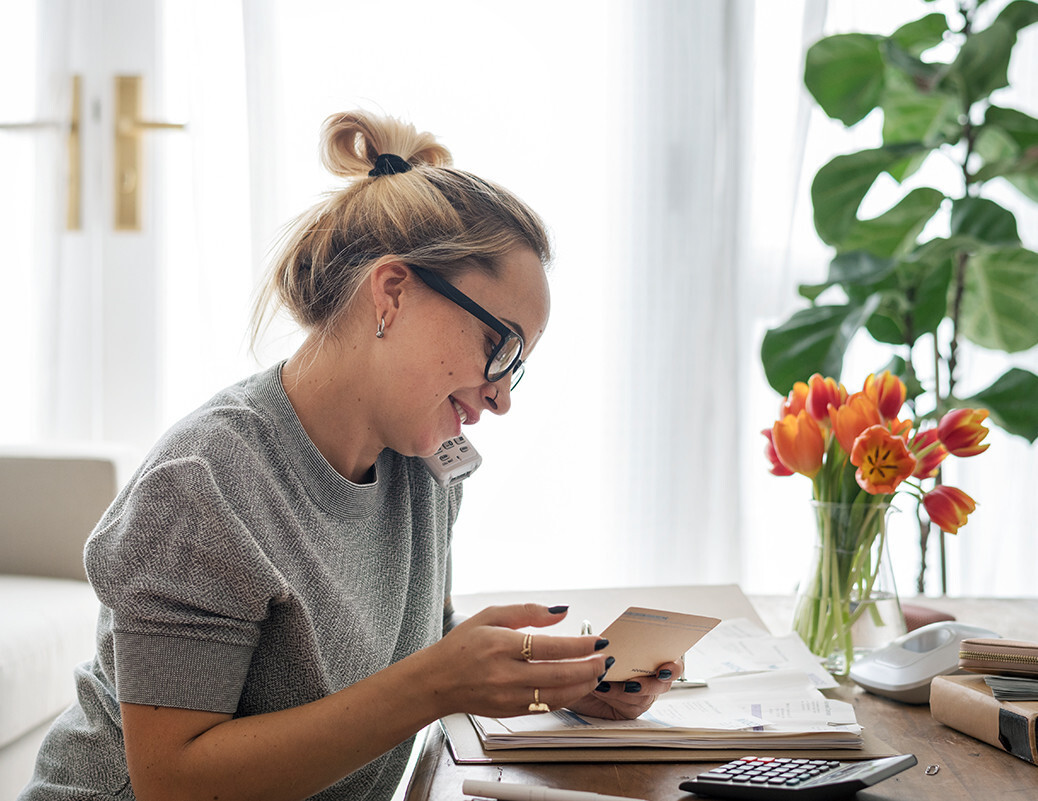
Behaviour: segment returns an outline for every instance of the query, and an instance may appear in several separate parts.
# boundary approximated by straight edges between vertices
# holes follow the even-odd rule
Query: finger
[[[671,681],[675,679],[683,673],[684,667],[681,662],[669,662],[661,665],[657,668],[656,678],[662,681]]]
[[[582,695],[591,692],[602,680],[612,663],[612,657],[593,656],[582,659],[551,662],[534,662],[521,671],[521,684],[529,688],[554,689],[579,688]]]
[[[608,640],[593,635],[573,636],[555,636],[527,633],[522,635],[519,647],[517,651],[518,655],[528,661],[553,661],[579,658],[602,650],[608,646]],[[529,651],[529,658],[527,658],[525,651],[528,645]]]
[[[478,625],[489,625],[517,629],[530,626],[537,627],[546,627],[559,622],[565,618],[568,609],[567,605],[547,606],[531,603],[487,607],[469,619],[475,620]]]

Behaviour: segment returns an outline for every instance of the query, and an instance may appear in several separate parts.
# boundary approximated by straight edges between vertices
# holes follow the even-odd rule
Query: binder
[[[1035,742],[1038,731],[1038,701],[997,701],[986,683],[983,675],[951,675],[935,677],[931,683],[930,704],[932,717],[939,722],[1033,764],[1038,764],[1038,747]]]

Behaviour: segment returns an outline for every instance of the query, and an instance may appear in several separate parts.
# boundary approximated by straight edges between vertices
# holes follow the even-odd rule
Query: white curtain
[[[619,546],[627,582],[663,584],[737,582],[743,545],[739,537],[742,515],[740,428],[746,409],[739,397],[741,366],[752,359],[752,343],[741,337],[745,321],[740,281],[748,255],[744,248],[750,223],[751,129],[754,76],[754,3],[737,1],[728,3],[648,3],[637,6],[635,89],[631,111],[633,139],[627,161],[632,190],[628,199],[630,246],[619,276],[624,295],[619,321],[625,337],[611,376],[623,399],[612,491],[625,506]]]

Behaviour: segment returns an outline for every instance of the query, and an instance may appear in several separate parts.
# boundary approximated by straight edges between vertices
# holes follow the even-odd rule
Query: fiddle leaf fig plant
[[[1023,245],[1014,214],[990,196],[995,182],[1013,187],[1023,203],[1038,203],[1038,119],[999,103],[997,91],[1008,86],[1009,63],[1020,31],[1038,21],[1038,2],[1013,0],[995,14],[984,0],[961,1],[951,13],[930,12],[889,34],[847,33],[825,37],[808,49],[803,82],[826,115],[851,128],[873,113],[882,115],[881,140],[874,147],[837,156],[818,170],[811,187],[814,226],[820,239],[835,250],[825,282],[798,287],[806,306],[765,334],[760,352],[766,376],[773,389],[784,395],[806,375],[840,376],[845,352],[859,333],[891,347],[891,361],[875,370],[889,369],[904,380],[917,417],[937,417],[955,407],[984,407],[996,425],[1033,443],[1038,436],[1038,375],[1014,366],[983,390],[960,398],[960,348],[964,342],[1008,354],[1024,353],[1038,345],[1038,254]],[[860,215],[863,200],[883,174],[902,194],[886,211],[869,219]],[[932,159],[944,162],[942,187],[923,185],[922,164]],[[980,18],[991,20],[980,29]]]

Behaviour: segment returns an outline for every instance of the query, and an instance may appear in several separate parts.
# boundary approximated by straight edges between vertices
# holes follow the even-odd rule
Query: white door
[[[0,441],[67,439],[141,443],[153,438],[159,407],[159,258],[161,218],[156,212],[164,178],[157,153],[158,139],[185,135],[182,131],[144,126],[141,122],[164,122],[156,31],[158,3],[151,0],[22,0],[5,4],[2,40],[4,77],[0,105],[0,240],[12,244],[2,263],[5,313],[0,333],[12,349],[11,389],[0,423]]]

